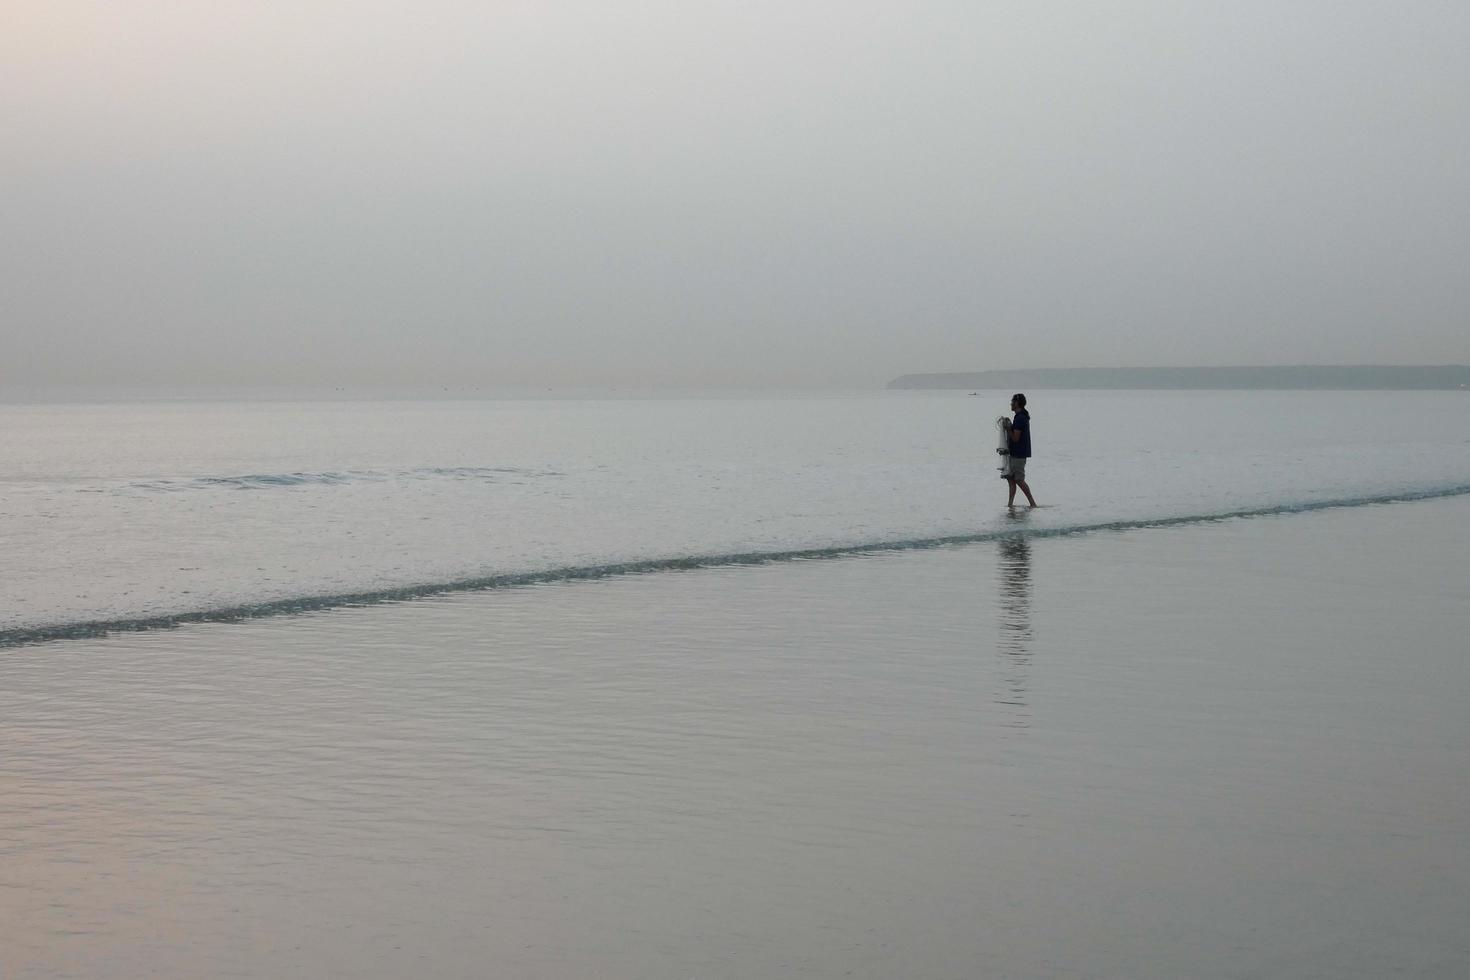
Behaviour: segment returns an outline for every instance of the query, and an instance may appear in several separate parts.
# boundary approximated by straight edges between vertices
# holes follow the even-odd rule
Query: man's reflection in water
[[[996,702],[1010,707],[1013,715],[1012,727],[1029,727],[1026,697],[1031,645],[1034,636],[1031,618],[1031,545],[1028,537],[1018,534],[998,541],[999,595],[999,636],[998,647],[1002,662],[1001,678],[1002,688],[996,695]],[[1017,523],[1023,523],[1025,518],[1018,518]]]

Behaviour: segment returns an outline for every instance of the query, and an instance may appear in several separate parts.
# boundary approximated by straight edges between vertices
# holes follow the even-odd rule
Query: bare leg
[[[1008,497],[1007,506],[1014,506],[1014,502],[1017,486],[1017,482],[1014,478],[1007,476],[1006,479],[1008,486]]]
[[[1010,483],[1010,494],[1011,502],[1013,502],[1016,487],[1019,486],[1032,508],[1037,506],[1028,484],[1025,480],[1012,480]]]

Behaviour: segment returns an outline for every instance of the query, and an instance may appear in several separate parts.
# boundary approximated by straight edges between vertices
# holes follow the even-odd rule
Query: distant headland
[[[963,373],[906,374],[888,383],[887,389],[972,389],[981,390],[1078,389],[1329,390],[1447,390],[1470,389],[1470,367],[1463,365],[1431,366],[1338,366],[1087,368],[998,370]]]

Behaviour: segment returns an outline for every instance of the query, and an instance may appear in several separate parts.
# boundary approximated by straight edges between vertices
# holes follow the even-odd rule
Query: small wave
[[[247,489],[265,489],[312,485],[336,485],[362,479],[377,479],[377,474],[346,472],[322,472],[317,473],[256,474],[234,477],[213,478],[208,476],[195,481],[198,486]]]
[[[464,479],[494,479],[507,475],[558,475],[551,471],[536,471],[511,467],[426,467],[405,472],[409,475],[424,478],[442,477]]]
[[[561,474],[547,470],[533,470],[510,467],[422,467],[395,471],[361,470],[279,473],[148,481],[126,484],[125,490],[168,493],[203,490],[264,490],[319,486],[335,486],[360,482],[384,482],[403,479],[426,480],[439,479],[492,481],[508,476],[555,476]],[[96,488],[84,488],[81,492],[101,492]]]
[[[338,485],[358,480],[386,479],[386,475],[367,471],[332,471],[328,472],[298,472],[274,474],[253,474],[219,477],[200,477],[188,479],[167,479],[126,484],[125,489],[167,493],[197,490],[217,490],[221,489],[262,490],[319,485]]]
[[[438,583],[411,585],[359,592],[297,597],[165,615],[80,622],[0,630],[0,648],[50,641],[97,637],[116,632],[171,628],[191,624],[241,621],[255,618],[410,600],[456,592],[477,591],[659,572],[735,566],[751,566],[798,560],[823,559],[954,546],[1019,538],[1044,538],[1200,524],[1328,510],[1419,501],[1470,494],[1470,484],[1365,497],[1329,499],[1198,514],[1043,527],[1012,527],[958,535],[861,543],[832,547],[661,558],[474,577]]]

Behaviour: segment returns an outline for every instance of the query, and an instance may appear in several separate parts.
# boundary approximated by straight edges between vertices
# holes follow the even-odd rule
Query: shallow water
[[[990,537],[1007,533],[994,451],[994,417],[1005,410],[1009,393],[871,393],[822,395],[379,402],[185,401],[102,404],[0,404],[0,644],[91,632],[111,625],[288,610],[459,587],[593,574],[624,567],[674,567],[723,560]],[[1470,492],[1470,396],[1457,392],[1041,392],[1032,397],[1036,454],[1028,475],[1045,508],[1032,522],[1036,533],[1309,507],[1343,501]]]
[[[5,977],[872,977],[1463,977],[1470,969],[1470,812],[1467,626],[1470,499],[1458,497],[1188,525],[1028,539],[1045,514],[1001,519],[1020,537],[932,550],[539,585],[265,619],[23,646],[0,651],[0,972]]]

